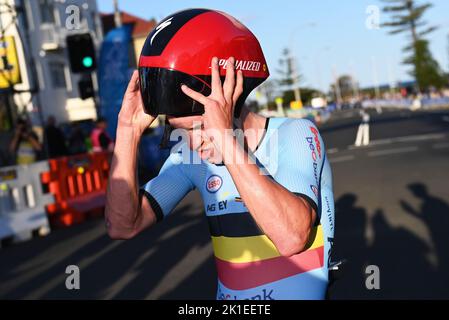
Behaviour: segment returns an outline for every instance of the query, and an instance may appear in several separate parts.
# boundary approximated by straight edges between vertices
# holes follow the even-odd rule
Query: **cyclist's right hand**
[[[140,92],[139,83],[139,77],[138,72],[136,69],[133,73],[124,96],[122,104],[121,109],[118,116],[118,127],[122,126],[133,127],[137,129],[139,134],[142,134],[144,130],[150,126],[153,121],[154,121],[155,117],[145,113],[143,103]]]

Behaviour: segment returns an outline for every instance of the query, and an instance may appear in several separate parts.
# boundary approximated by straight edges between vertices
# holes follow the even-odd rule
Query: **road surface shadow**
[[[207,222],[202,212],[192,203],[183,206],[179,206],[165,221],[127,241],[111,240],[107,234],[102,221],[92,222],[88,230],[83,231],[83,235],[92,229],[98,229],[87,244],[81,246],[78,239],[73,241],[65,239],[67,245],[80,246],[65,256],[59,251],[52,255],[40,256],[42,262],[35,260],[39,253],[34,251],[34,258],[31,251],[41,247],[47,253],[47,246],[30,246],[29,250],[22,251],[22,257],[10,259],[9,268],[14,271],[21,264],[26,265],[20,273],[9,272],[2,267],[1,279],[15,282],[6,289],[0,291],[0,298],[13,299],[134,299],[158,298],[162,295],[176,299],[215,299],[216,279]],[[192,270],[190,275],[186,276],[182,270],[170,273],[190,252],[189,258],[197,259],[191,252],[195,248],[202,253],[202,263]],[[64,271],[68,265],[77,265],[80,269],[80,290],[67,290],[65,286],[66,275]],[[75,226],[70,230],[62,230],[76,237],[73,231],[85,229],[85,226]],[[154,291],[165,277],[166,282],[174,288],[161,286]],[[49,247],[56,246],[56,243],[48,243]],[[48,239],[59,239],[50,235]],[[34,272],[32,268],[40,268]],[[193,199],[189,202],[194,202],[198,199]],[[55,258],[52,264],[51,258]]]
[[[409,191],[422,202],[418,209],[414,209],[413,206],[402,200],[400,202],[404,210],[413,216],[421,220],[428,228],[438,260],[437,276],[436,283],[440,286],[435,288],[436,293],[441,292],[442,295],[447,298],[449,297],[449,205],[442,199],[430,195],[426,186],[426,185],[416,182],[408,185]]]
[[[425,185],[421,183],[414,183],[407,186],[413,195],[421,200],[420,209],[415,209],[409,204],[401,199],[401,204],[404,211],[421,220],[429,230],[432,241],[431,246],[406,228],[401,226],[394,226],[390,224],[387,217],[392,214],[379,209],[374,212],[371,221],[374,237],[370,244],[366,236],[368,217],[365,209],[357,205],[357,197],[353,194],[345,194],[336,201],[336,223],[335,244],[333,254],[335,259],[346,258],[348,262],[340,279],[336,281],[330,292],[330,299],[449,299],[449,280],[448,276],[449,264],[449,237],[447,231],[449,227],[449,207],[446,202],[430,195]],[[369,265],[375,265],[379,267],[380,275],[380,289],[367,290],[365,282],[368,276],[365,269]],[[436,264],[429,257],[434,254],[437,258]]]
[[[368,258],[368,248],[367,241],[365,237],[367,221],[367,214],[365,209],[356,205],[357,199],[356,195],[348,193],[341,196],[335,203],[335,224],[334,245],[332,255],[334,261],[341,259],[347,260],[343,273],[330,289],[330,298],[333,299],[337,298],[342,299],[359,297],[361,293],[365,291],[364,282],[364,271]]]
[[[0,298],[7,299],[40,298],[53,299],[215,299],[217,280],[207,222],[202,211],[197,204],[200,199],[197,195],[180,206],[162,223],[130,240],[124,241],[111,240],[107,235],[101,221],[91,222],[52,234],[46,238],[33,241],[1,252],[0,281],[8,281],[8,288],[0,288]],[[407,228],[390,224],[388,217],[399,213],[378,210],[369,215],[367,210],[357,203],[357,195],[348,193],[336,200],[336,229],[333,255],[334,259],[344,258],[348,260],[344,273],[331,289],[330,299],[364,299],[449,298],[449,244],[447,232],[449,228],[449,206],[445,201],[430,194],[423,183],[414,183],[406,187],[419,202],[417,209],[402,199],[400,203],[405,213],[419,219],[429,231],[431,242],[427,243]],[[65,286],[65,267],[73,264],[79,266],[81,271],[81,290],[67,290]],[[380,270],[380,290],[368,290],[365,285],[366,276],[365,271],[367,265],[377,265]],[[369,242],[367,235],[367,225],[370,220],[374,235]],[[436,261],[429,259],[433,255],[437,257]],[[80,239],[85,239],[84,244],[80,245]]]

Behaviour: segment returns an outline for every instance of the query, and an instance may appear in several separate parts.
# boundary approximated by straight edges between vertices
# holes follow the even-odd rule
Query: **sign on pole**
[[[13,85],[21,82],[20,72],[17,55],[14,37],[12,36],[6,36],[0,38],[0,89],[5,89]]]
[[[300,100],[296,101],[291,101],[290,104],[290,108],[293,110],[298,110],[302,108],[303,106],[302,101]]]

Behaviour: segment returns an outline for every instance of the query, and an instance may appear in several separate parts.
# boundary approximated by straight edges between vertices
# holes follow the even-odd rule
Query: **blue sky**
[[[381,0],[282,0],[268,1],[242,0],[238,1],[214,0],[205,1],[193,0],[164,0],[160,1],[128,0],[119,0],[119,8],[146,19],[154,17],[158,21],[172,13],[186,8],[203,7],[225,11],[244,23],[258,38],[264,51],[272,77],[277,77],[278,61],[284,48],[288,46],[292,48],[304,78],[303,85],[322,89],[327,91],[334,75],[351,74],[357,79],[362,87],[373,85],[377,82],[382,84],[397,80],[409,80],[408,67],[401,64],[404,55],[400,49],[407,43],[407,35],[388,35],[385,28],[375,29],[366,27],[366,22],[372,20],[367,12],[369,6],[381,6]],[[444,70],[449,71],[449,0],[434,0],[430,1],[434,6],[425,14],[425,20],[440,27],[439,29],[427,37],[431,44],[431,51]],[[99,8],[103,13],[113,11],[112,0],[97,0]],[[388,16],[380,11],[380,23],[388,20]],[[418,0],[421,4],[424,0]]]

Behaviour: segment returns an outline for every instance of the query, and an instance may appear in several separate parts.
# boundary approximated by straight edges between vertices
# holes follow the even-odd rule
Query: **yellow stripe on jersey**
[[[261,236],[238,237],[228,237],[222,236],[216,237],[212,236],[212,240],[215,256],[222,260],[235,263],[241,263],[259,261],[280,256],[280,254],[271,240],[265,235],[259,235]],[[319,226],[312,229],[311,238],[305,250],[311,250],[323,246],[324,242],[322,227],[320,224]]]

